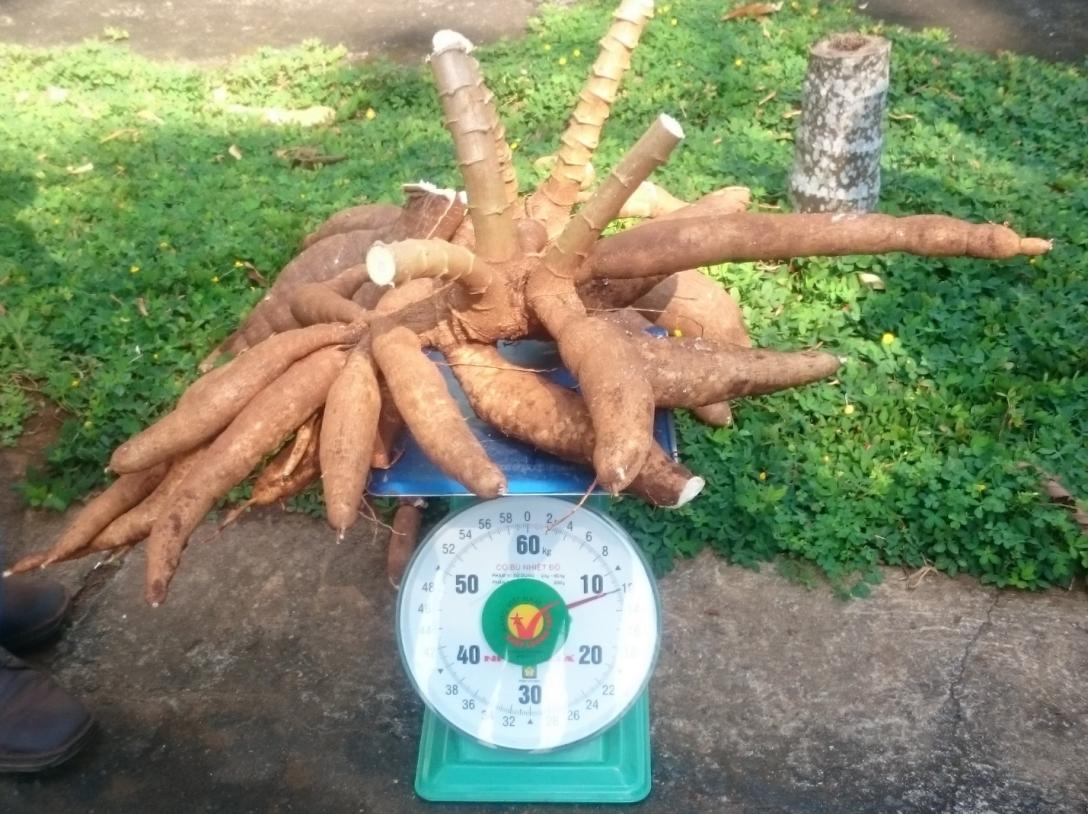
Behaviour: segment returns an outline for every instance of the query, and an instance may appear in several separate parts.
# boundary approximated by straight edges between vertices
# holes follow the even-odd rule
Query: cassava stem
[[[571,276],[582,263],[603,229],[617,217],[623,206],[642,182],[659,166],[666,161],[671,152],[683,137],[683,130],[675,120],[668,116],[661,115],[612,170],[592,196],[568,222],[544,256],[544,265],[564,276]],[[588,274],[580,279],[576,276],[576,282],[589,278]]]
[[[381,286],[400,285],[415,278],[424,277],[458,282],[472,295],[482,295],[497,277],[497,272],[490,264],[474,255],[469,249],[443,241],[414,239],[390,244],[376,244],[368,251],[367,264],[370,280]]]
[[[561,138],[557,159],[548,178],[530,198],[527,206],[530,216],[545,222],[550,235],[554,235],[562,225],[576,199],[590,160],[599,142],[601,130],[608,117],[622,78],[630,64],[632,52],[637,45],[644,27],[653,14],[653,0],[623,0],[614,15],[612,24],[600,44],[600,50],[581,91],[567,127]]]
[[[480,77],[469,54],[471,43],[461,35],[451,31],[440,31],[435,36],[431,64],[445,117],[445,123],[453,140],[468,200],[468,208],[475,232],[477,253],[485,260],[500,262],[512,258],[517,252],[517,241],[492,126],[496,113],[488,111]]]

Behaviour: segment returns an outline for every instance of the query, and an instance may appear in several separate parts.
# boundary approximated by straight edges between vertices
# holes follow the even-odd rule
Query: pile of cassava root
[[[520,195],[503,126],[467,39],[449,30],[436,34],[430,62],[466,192],[408,185],[403,206],[368,204],[337,213],[312,234],[238,330],[212,353],[173,411],[117,448],[108,464],[119,478],[84,508],[51,549],[16,563],[15,572],[148,540],[146,601],[162,603],[189,537],[218,500],[261,465],[250,504],[274,504],[321,478],[329,525],[340,535],[358,519],[370,467],[388,466],[393,439],[404,425],[435,465],[484,499],[504,494],[505,478],[467,428],[425,348],[441,350],[477,414],[502,432],[561,458],[591,464],[598,483],[613,493],[625,490],[657,506],[677,506],[695,497],[704,483],[655,444],[652,433],[654,407],[687,408],[709,424],[730,424],[729,399],[787,389],[832,375],[841,360],[825,352],[752,349],[736,303],[697,267],[724,262],[887,252],[1001,258],[1046,252],[1050,244],[993,224],[970,224],[949,217],[748,213],[747,189],[730,186],[687,205],[646,180],[684,136],[676,120],[661,115],[594,189],[590,159],[634,47],[653,12],[651,0],[622,0],[570,120],[548,178],[530,194]],[[580,387],[569,391],[504,360],[494,345],[519,338],[551,338]],[[649,221],[604,238],[600,234],[615,218],[644,217]],[[643,329],[652,323],[669,330],[669,338],[655,338]]]

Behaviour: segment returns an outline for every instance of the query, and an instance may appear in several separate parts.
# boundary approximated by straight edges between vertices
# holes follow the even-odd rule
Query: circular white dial
[[[616,523],[591,510],[551,497],[508,497],[479,503],[446,518],[421,544],[402,582],[397,614],[398,642],[409,676],[425,702],[447,723],[483,743],[518,750],[549,750],[585,739],[612,725],[635,701],[648,682],[658,649],[659,614],[655,583],[634,542]]]

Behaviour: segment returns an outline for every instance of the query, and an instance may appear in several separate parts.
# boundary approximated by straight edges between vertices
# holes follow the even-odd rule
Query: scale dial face
[[[411,680],[427,705],[451,726],[485,744],[517,750],[538,751],[554,749],[589,738],[618,720],[645,688],[655,663],[659,638],[659,610],[655,582],[634,542],[616,523],[594,511],[551,497],[510,497],[478,503],[446,518],[421,544],[402,582],[397,611],[398,645]]]

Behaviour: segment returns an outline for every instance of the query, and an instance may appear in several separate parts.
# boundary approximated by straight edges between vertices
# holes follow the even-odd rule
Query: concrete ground
[[[55,46],[101,35],[108,28],[126,31],[135,51],[157,57],[201,61],[220,59],[252,50],[261,45],[283,46],[311,37],[342,44],[359,56],[376,53],[413,58],[426,53],[433,31],[453,26],[474,41],[521,34],[526,21],[541,0],[409,0],[347,3],[342,0],[89,0],[0,0],[0,40]],[[909,26],[950,28],[960,45],[985,50],[1010,50],[1034,54],[1043,58],[1081,62],[1088,53],[1088,1],[1073,0],[856,0],[858,6],[874,17]],[[741,2],[723,2],[723,7]]]
[[[1088,53],[1088,2],[1084,0],[867,0],[856,0],[856,4],[872,17],[913,28],[945,28],[951,30],[955,42],[963,47],[988,51],[1004,50],[1035,55],[1044,59],[1082,63]]]
[[[1082,590],[1025,596],[933,575],[914,590],[893,570],[871,599],[842,604],[825,590],[806,590],[767,573],[752,573],[703,555],[661,581],[666,636],[652,687],[654,791],[635,811],[729,814],[776,812],[1086,812],[1088,806],[1088,598]],[[263,511],[211,541],[191,545],[168,604],[154,611],[142,603],[143,553],[94,569],[89,561],[66,565],[58,573],[78,593],[72,625],[60,643],[33,659],[93,707],[101,724],[95,742],[67,766],[41,777],[0,778],[0,810],[7,814],[124,814],[128,812],[412,812],[430,809],[411,790],[422,709],[400,668],[393,638],[394,593],[384,577],[384,531],[367,525],[337,546],[322,523]],[[54,537],[62,519],[28,512],[9,557]],[[450,811],[533,811],[533,806],[450,806]]]
[[[914,589],[893,570],[871,599],[850,603],[705,556],[682,565],[661,582],[666,634],[653,686],[654,791],[637,812],[1088,812],[1088,596],[1081,590],[1029,595],[985,589],[974,582],[931,576]],[[392,635],[393,594],[384,577],[384,530],[365,525],[338,546],[321,522],[261,511],[209,542],[192,545],[168,605],[153,612],[141,602],[142,552],[97,568],[83,560],[56,571],[76,595],[73,620],[62,641],[32,658],[95,708],[100,724],[95,742],[69,765],[44,776],[0,779],[0,813],[305,812],[406,812],[430,809],[411,792],[421,711],[398,662]],[[106,24],[129,30],[135,49],[169,58],[209,59],[312,35],[346,42],[353,52],[418,50],[432,28],[456,24],[476,39],[518,31],[533,2],[490,0],[473,5],[410,0],[367,9],[327,0],[144,3],[105,0],[0,0],[0,40],[58,43],[98,34]],[[871,0],[869,12],[907,15],[901,22],[962,26],[961,42],[985,48],[1037,48],[1043,56],[1083,60],[1088,32],[1082,2]],[[23,510],[6,488],[1,488],[0,522],[6,562],[55,538],[64,518]],[[51,416],[44,410],[19,448],[0,452],[0,484],[11,484],[50,438]],[[449,806],[450,811],[531,811],[529,806]]]

